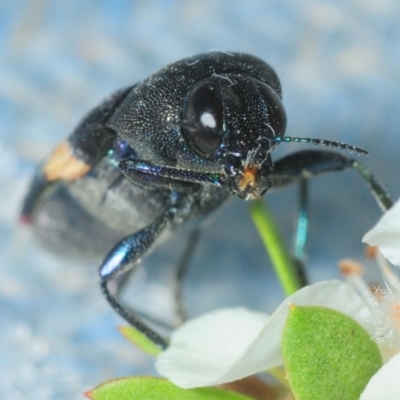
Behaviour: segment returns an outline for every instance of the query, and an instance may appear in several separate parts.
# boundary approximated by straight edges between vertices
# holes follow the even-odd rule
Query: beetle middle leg
[[[198,243],[200,235],[200,229],[194,229],[189,236],[185,247],[178,264],[176,272],[175,285],[175,299],[176,311],[181,323],[185,322],[187,320],[187,316],[185,308],[183,302],[182,297],[183,282],[187,274],[188,268],[192,259],[193,255]]]
[[[154,246],[160,236],[171,228],[197,216],[207,215],[224,201],[229,193],[219,188],[220,185],[206,185],[216,175],[187,171],[176,170],[168,167],[156,167],[146,162],[129,158],[119,160],[118,166],[120,171],[133,183],[142,187],[166,189],[170,190],[170,199],[169,204],[162,215],[154,222],[145,228],[127,237],[118,243],[109,253],[100,267],[101,287],[104,294],[110,304],[122,317],[156,344],[163,348],[167,347],[167,342],[163,337],[143,323],[137,314],[127,310],[118,300],[119,284],[122,280],[115,278],[133,269],[140,261]],[[196,244],[198,233],[193,232],[190,236],[178,265],[175,288],[176,310],[182,321],[186,318],[181,300],[182,282]],[[109,281],[113,281],[113,287]]]
[[[163,175],[159,173],[159,167],[153,171],[146,170],[144,166],[150,165],[151,164],[136,160],[124,159],[119,162],[119,169],[123,174],[124,176],[137,185],[149,187],[165,188],[176,191],[180,191],[188,193],[193,189],[195,190],[199,186],[194,182],[181,180],[168,176]]]
[[[123,317],[128,322],[146,336],[153,342],[162,348],[166,348],[167,344],[166,339],[142,322],[138,316],[121,305],[116,295],[112,294],[108,287],[108,283],[113,279],[133,269],[150,250],[163,233],[167,230],[172,220],[174,213],[173,207],[170,207],[152,224],[133,234],[126,237],[114,246],[105,258],[99,269],[101,289],[106,298],[115,311]]]

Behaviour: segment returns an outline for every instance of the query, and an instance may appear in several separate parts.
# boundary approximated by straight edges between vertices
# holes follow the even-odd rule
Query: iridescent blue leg
[[[302,178],[299,183],[299,205],[296,223],[294,241],[293,257],[295,266],[297,270],[300,281],[304,287],[308,282],[304,266],[306,257],[306,248],[308,240],[309,217],[308,212],[308,179]]]
[[[131,270],[138,265],[140,261],[153,247],[160,235],[167,230],[174,215],[174,207],[171,206],[165,213],[152,224],[133,234],[128,236],[119,242],[108,254],[99,268],[100,282],[102,291],[108,301],[115,311],[122,316],[125,320],[150,339],[154,343],[162,348],[167,348],[167,340],[147,325],[135,314],[122,305],[114,294],[109,289],[108,284],[111,280]],[[115,292],[119,292],[118,288]]]
[[[309,219],[307,210],[308,206],[308,195],[307,180],[316,175],[323,173],[343,170],[347,168],[354,168],[361,176],[367,184],[382,210],[387,210],[393,205],[392,201],[386,191],[371,172],[357,161],[347,157],[340,153],[336,152],[312,150],[306,150],[293,153],[277,161],[274,166],[274,170],[271,177],[275,187],[282,187],[299,180],[299,206],[294,245],[294,259],[301,282],[306,285],[307,281],[303,266],[306,253],[305,249],[307,243]]]
[[[152,185],[165,186],[164,181],[168,185],[181,182],[182,184],[187,183],[199,183],[204,184],[209,183],[220,187],[224,184],[224,179],[222,175],[217,173],[210,173],[189,171],[168,167],[156,166],[144,161],[127,159],[119,161],[119,167],[122,173],[129,178],[135,181],[137,178],[138,174],[143,174],[147,176],[147,179],[153,178]]]

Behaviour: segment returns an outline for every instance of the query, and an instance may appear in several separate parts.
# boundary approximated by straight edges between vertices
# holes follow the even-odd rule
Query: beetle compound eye
[[[284,136],[286,128],[286,113],[281,99],[279,95],[268,85],[259,81],[259,89],[265,101],[267,109],[267,122],[272,132],[275,137],[280,136]]]
[[[208,156],[212,154],[219,146],[222,140],[222,98],[218,83],[211,80],[207,80],[200,83],[192,89],[188,97],[184,111],[183,116],[184,123],[183,128],[183,133],[188,141],[189,146],[195,151]]]

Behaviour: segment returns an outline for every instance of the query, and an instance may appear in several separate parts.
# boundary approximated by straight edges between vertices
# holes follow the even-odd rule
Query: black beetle
[[[366,154],[364,150],[347,144],[317,139],[285,137],[286,119],[278,76],[270,66],[258,58],[243,53],[211,52],[187,58],[167,66],[140,83],[117,92],[88,114],[67,140],[61,143],[38,170],[23,205],[22,220],[33,222],[36,232],[51,249],[66,252],[72,251],[83,254],[100,253],[114,245],[100,266],[101,288],[112,307],[129,322],[158,345],[166,347],[166,340],[146,325],[134,314],[122,306],[107,285],[110,280],[130,270],[167,235],[189,221],[202,218],[218,207],[232,194],[246,200],[260,198],[272,185],[278,187],[321,173],[355,167],[367,182],[383,207],[390,207],[390,199],[371,174],[357,162],[334,151],[298,151],[273,163],[270,152],[281,142],[299,142],[325,145]]]

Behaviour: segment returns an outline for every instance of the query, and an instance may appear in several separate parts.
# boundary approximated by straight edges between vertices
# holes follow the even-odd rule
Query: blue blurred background
[[[45,252],[35,243],[30,231],[17,223],[20,204],[35,166],[74,126],[85,113],[116,89],[139,81],[166,64],[187,56],[215,49],[248,52],[263,58],[275,68],[281,79],[288,118],[288,135],[345,141],[366,148],[372,155],[362,160],[381,180],[396,199],[399,195],[400,55],[400,4],[395,0],[292,1],[152,0],[135,1],[81,0],[57,1],[53,0],[2,0],[0,4],[0,283],[0,398],[9,400],[32,399],[80,399],[82,392],[107,379],[126,375],[154,373],[153,362],[121,338],[114,328],[123,322],[110,309],[99,293],[96,266],[62,259]],[[204,233],[185,290],[189,311],[192,316],[219,306],[242,305],[271,312],[283,297],[259,239],[249,220],[247,203],[235,199],[217,214]],[[311,184],[311,232],[307,267],[313,282],[339,276],[336,265],[338,259],[348,257],[365,260],[361,236],[376,222],[380,212],[367,188],[354,171],[318,176]],[[173,264],[183,237],[178,236],[164,248],[152,254],[135,276],[127,300],[161,315],[172,315],[170,302]],[[295,187],[266,195],[266,200],[290,244],[296,207],[296,191]],[[297,149],[295,145],[283,145],[273,153],[276,158]]]

